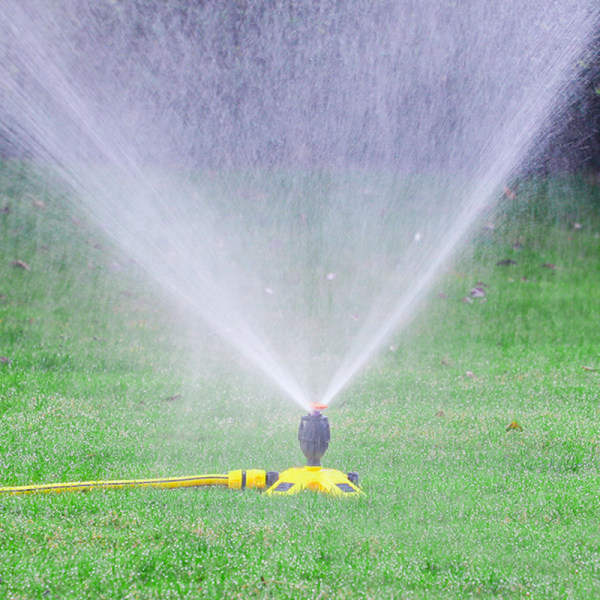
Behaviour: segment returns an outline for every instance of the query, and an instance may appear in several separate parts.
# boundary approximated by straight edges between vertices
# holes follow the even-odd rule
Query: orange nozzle
[[[315,403],[311,403],[310,406],[311,409],[315,411],[320,411],[325,409],[329,406],[325,404]]]

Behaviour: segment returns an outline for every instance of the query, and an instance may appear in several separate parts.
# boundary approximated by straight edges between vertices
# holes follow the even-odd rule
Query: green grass
[[[329,410],[333,439],[325,458],[326,466],[359,471],[366,498],[344,502],[310,493],[288,498],[268,498],[255,491],[235,492],[221,489],[108,491],[0,498],[0,598],[594,598],[600,596],[600,302],[600,195],[598,189],[576,178],[527,182],[494,230],[483,232],[455,267],[446,273],[415,322]],[[73,218],[72,211],[44,180],[18,165],[4,166],[0,187],[1,230],[0,267],[0,455],[1,485],[77,480],[187,475],[241,468],[282,469],[303,462],[295,439],[300,413],[237,366],[234,353],[228,370],[221,359],[229,351],[207,336],[203,362],[186,355],[185,338],[172,335],[182,319],[125,258]],[[463,301],[478,282],[485,283],[485,297]],[[523,430],[506,430],[514,419]],[[23,260],[30,270],[12,265]],[[498,266],[506,258],[517,264]]]

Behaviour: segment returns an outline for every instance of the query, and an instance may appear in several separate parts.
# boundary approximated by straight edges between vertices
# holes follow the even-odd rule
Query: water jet
[[[301,422],[301,442],[308,453],[306,470],[317,472],[325,443],[327,418],[309,406],[312,398],[328,406],[375,357],[388,340],[410,322],[438,277],[472,236],[483,213],[493,213],[502,188],[543,134],[549,117],[560,110],[579,58],[598,20],[598,8],[592,0],[470,2],[459,7],[447,2],[363,2],[352,8],[331,3],[231,3],[219,10],[211,3],[102,3],[92,6],[78,0],[51,3],[5,0],[0,18],[0,129],[12,132],[29,159],[53,172],[67,197],[174,300],[177,310],[205,323],[286,398],[310,413]]]

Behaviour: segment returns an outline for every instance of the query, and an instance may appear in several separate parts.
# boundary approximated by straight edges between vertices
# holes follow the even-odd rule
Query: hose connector
[[[265,489],[266,485],[266,476],[267,474],[265,470],[252,469],[248,470],[238,470],[230,471],[227,476],[227,485],[229,489],[244,489],[248,488],[253,489]]]

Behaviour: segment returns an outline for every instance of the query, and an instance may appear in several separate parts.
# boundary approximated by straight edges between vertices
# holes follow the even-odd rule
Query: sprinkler
[[[232,489],[242,489],[251,488],[265,491],[266,496],[293,495],[305,490],[311,490],[335,496],[359,496],[364,494],[358,486],[358,475],[352,472],[345,474],[337,470],[321,467],[321,460],[328,447],[330,439],[330,428],[328,418],[320,412],[327,406],[313,404],[309,413],[301,418],[298,434],[299,443],[307,461],[307,466],[288,469],[281,473],[256,469],[231,471],[226,474],[210,474],[182,477],[147,479],[91,481],[41,484],[7,487],[0,487],[0,494],[23,494],[74,491],[88,491],[94,489],[120,489],[136,487],[149,487],[165,489],[206,486],[223,486]]]
[[[328,418],[320,412],[327,406],[314,404],[310,413],[301,418],[298,434],[298,438],[301,449],[307,460],[307,466],[289,469],[280,474],[270,472],[267,476],[267,495],[285,495],[296,494],[304,490],[309,490],[326,493],[334,496],[355,495],[363,495],[358,486],[358,475],[353,472],[345,474],[338,470],[323,468],[321,464],[321,459],[328,447],[330,439],[330,428]]]

